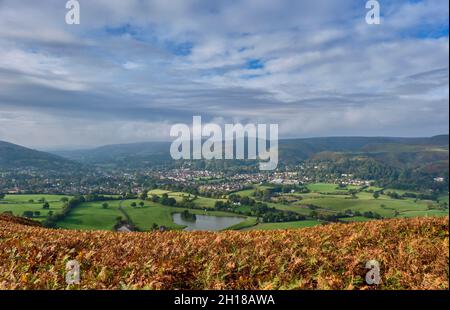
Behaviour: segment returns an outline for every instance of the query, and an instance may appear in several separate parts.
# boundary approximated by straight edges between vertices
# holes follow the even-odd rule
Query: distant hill
[[[432,151],[431,150],[447,152],[448,155],[449,135],[440,135],[428,138],[406,138],[384,137],[332,137],[318,138],[298,139],[284,140],[280,141],[280,159],[287,161],[294,161],[308,159],[313,157],[319,153],[324,152],[355,153],[378,153]]]
[[[87,164],[102,165],[112,165],[125,167],[134,166],[150,166],[160,163],[164,163],[172,160],[170,156],[170,142],[146,142],[142,143],[121,144],[113,145],[108,145],[91,149],[64,151],[53,152],[57,155],[72,160]]]
[[[44,152],[38,151],[14,144],[2,141],[0,141],[0,169],[43,169],[50,170],[73,169],[79,168],[81,165],[78,163],[56,155]]]
[[[364,155],[389,165],[395,166],[416,167],[426,164],[438,162],[442,164],[448,163],[449,135],[440,135],[427,138],[367,137],[331,137],[296,139],[284,139],[279,141],[279,153],[280,161],[286,163],[294,163],[305,160],[322,158],[326,156],[335,157]],[[69,151],[61,151],[54,154],[85,163],[101,165],[118,165],[142,167],[167,162],[173,162],[169,154],[170,142],[149,142],[141,143],[110,145],[92,149]]]
[[[157,154],[165,155],[169,155],[170,142],[146,142],[142,143],[118,144],[108,145],[90,149],[75,150],[67,151],[61,151],[53,152],[56,154],[74,160],[90,162],[101,162],[131,156],[136,156],[159,155]]]

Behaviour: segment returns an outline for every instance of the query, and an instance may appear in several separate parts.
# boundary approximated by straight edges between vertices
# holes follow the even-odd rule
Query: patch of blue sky
[[[143,42],[151,44],[165,50],[171,54],[178,56],[185,56],[190,55],[193,47],[193,43],[189,41],[178,42],[170,40],[161,40],[153,30],[151,26],[143,28],[134,26],[128,23],[119,26],[113,27],[106,27],[104,34],[107,36],[121,36],[128,35],[134,39]]]
[[[132,36],[136,36],[140,32],[137,27],[130,25],[132,24],[127,23],[122,25],[113,27],[109,26],[105,27],[105,33],[114,36],[121,36],[127,34],[131,35]]]
[[[188,42],[182,42],[180,43],[172,41],[165,41],[164,46],[166,50],[167,50],[174,55],[179,56],[187,56],[191,54],[193,46],[194,46],[192,42],[186,41]]]
[[[109,37],[116,37],[129,36],[135,40],[138,41],[147,43],[154,44],[158,43],[158,37],[151,25],[144,27],[139,27],[128,23],[117,26],[108,26],[103,29],[103,32],[94,35]]]
[[[240,78],[247,80],[254,79],[262,76],[263,75],[255,74],[243,74],[245,75],[241,75]]]
[[[246,65],[246,69],[253,70],[260,69],[264,68],[264,64],[262,60],[258,59],[251,59],[253,60],[249,60]]]
[[[423,39],[437,39],[450,36],[449,35],[449,26],[447,23],[446,25],[434,26],[426,26],[426,25],[420,28],[412,29],[408,30],[408,31],[403,33],[402,36],[405,37],[413,37]]]

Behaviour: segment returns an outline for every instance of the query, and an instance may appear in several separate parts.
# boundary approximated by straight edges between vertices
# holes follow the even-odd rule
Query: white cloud
[[[382,3],[383,23],[379,26],[369,26],[364,22],[365,8],[358,0],[327,1],[264,1],[254,0],[232,1],[174,1],[105,0],[82,2],[80,26],[69,26],[64,23],[65,5],[50,0],[36,2],[0,0],[0,107],[0,138],[28,145],[98,144],[168,138],[168,124],[186,120],[189,124],[193,115],[202,115],[205,120],[210,119],[280,123],[280,133],[286,136],[309,136],[351,134],[366,135],[430,135],[448,131],[448,35],[444,31],[448,24],[448,4],[443,1],[391,1]],[[248,67],[250,61],[260,62],[260,67]]]

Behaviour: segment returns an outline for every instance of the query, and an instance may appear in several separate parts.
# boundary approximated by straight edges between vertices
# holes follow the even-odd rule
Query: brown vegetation
[[[48,229],[23,225],[3,216],[0,220],[0,289],[223,289],[448,289],[449,271],[449,260],[448,218],[429,218],[399,219],[347,224],[336,224],[297,230],[273,231],[182,232],[122,233],[93,231],[87,232]],[[365,262],[373,258],[380,262],[382,283],[377,286],[365,285],[364,278],[366,273]],[[81,265],[81,284],[68,286],[64,283],[65,263],[72,259],[78,260]]]

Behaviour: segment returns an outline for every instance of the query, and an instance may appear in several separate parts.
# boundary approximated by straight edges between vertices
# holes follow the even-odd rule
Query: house
[[[126,225],[124,225],[118,228],[117,229],[116,231],[119,232],[132,232],[132,230]]]

